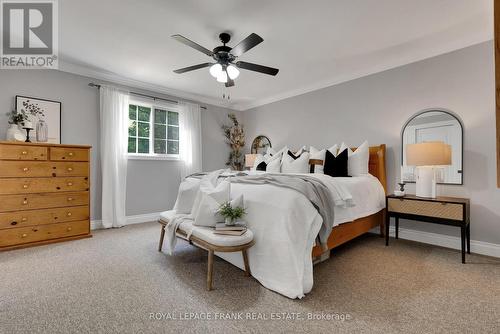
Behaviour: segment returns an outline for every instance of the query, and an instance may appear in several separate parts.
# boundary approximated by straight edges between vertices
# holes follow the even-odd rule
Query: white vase
[[[21,141],[21,142],[25,140],[25,136],[19,128],[20,127],[16,124],[10,124],[10,125],[7,131],[6,138],[7,141]]]

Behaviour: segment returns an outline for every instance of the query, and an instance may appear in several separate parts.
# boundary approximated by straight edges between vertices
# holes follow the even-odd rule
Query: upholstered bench
[[[176,233],[177,237],[188,241],[192,244],[208,251],[207,291],[212,289],[213,273],[213,260],[214,252],[242,252],[246,276],[250,276],[250,272],[247,251],[250,247],[254,245],[253,234],[248,228],[245,234],[239,236],[219,235],[213,233],[213,228],[197,226],[193,225],[191,221],[181,223]],[[158,249],[161,253],[166,226],[175,215],[175,210],[169,210],[161,213],[159,221],[161,228],[160,240]],[[189,239],[186,236],[191,235]]]

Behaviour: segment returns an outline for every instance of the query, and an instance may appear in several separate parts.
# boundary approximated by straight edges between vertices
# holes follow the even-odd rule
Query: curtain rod
[[[172,103],[178,104],[180,102],[178,101],[172,100],[164,98],[158,97],[140,93],[135,92],[131,92],[129,93],[138,96],[149,98],[155,100],[161,100],[166,101]],[[90,83],[89,82],[88,86],[98,88],[98,90],[101,86],[100,84]],[[208,109],[204,106],[200,106],[201,109]]]

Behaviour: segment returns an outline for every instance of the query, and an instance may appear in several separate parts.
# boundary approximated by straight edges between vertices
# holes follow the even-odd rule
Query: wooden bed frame
[[[380,227],[380,235],[384,236],[385,209],[384,209],[374,214],[366,217],[360,218],[354,221],[341,224],[333,228],[327,242],[328,250],[324,250],[320,245],[317,245],[313,248],[312,253],[314,264],[329,258],[330,250],[355,238],[365,233],[378,226]],[[369,168],[369,173],[378,178],[387,194],[386,166],[385,165],[386,145],[383,144],[378,146],[370,147]],[[353,152],[356,148],[352,148]]]

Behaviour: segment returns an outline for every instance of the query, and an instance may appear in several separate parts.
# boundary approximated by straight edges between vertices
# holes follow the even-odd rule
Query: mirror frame
[[[266,138],[269,143],[269,147],[273,147],[272,146],[271,140],[267,136],[263,135],[257,135],[253,140],[251,146],[251,153],[256,155],[257,151],[255,148],[255,141],[259,138]]]
[[[409,123],[414,119],[419,116],[425,113],[435,111],[446,113],[456,119],[460,125],[461,129],[462,138],[461,139],[461,154],[462,156],[460,169],[461,171],[461,183],[445,183],[447,182],[442,183],[440,182],[436,184],[447,185],[464,185],[464,125],[461,119],[458,115],[451,111],[447,109],[443,108],[429,108],[420,111],[412,115],[404,124],[401,131],[400,136],[401,143],[400,160],[400,165],[403,166],[403,158],[404,142],[403,144],[404,136],[404,132]],[[411,183],[415,183],[415,181],[404,181],[405,184]]]

